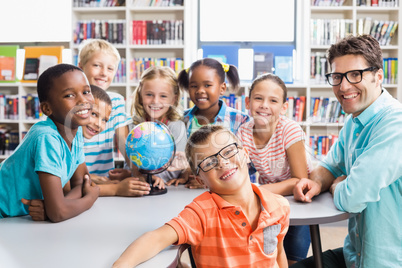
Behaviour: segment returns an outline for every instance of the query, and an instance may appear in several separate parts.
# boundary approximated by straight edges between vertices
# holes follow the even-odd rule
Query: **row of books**
[[[125,0],[73,0],[73,7],[105,7],[124,6],[125,4]]]
[[[326,156],[329,150],[332,146],[338,139],[338,135],[336,134],[332,134],[334,135],[314,135],[309,137],[309,145],[311,149],[311,153],[313,157],[314,158],[318,160],[322,160],[324,156]]]
[[[11,120],[19,120],[19,100],[18,95],[10,95],[0,94],[0,120],[8,119]],[[37,94],[29,94],[25,96],[22,96],[22,100],[25,105],[25,119],[30,120],[40,119],[43,115],[43,114],[40,108],[39,99]]]
[[[396,31],[398,27],[398,21],[377,20],[373,20],[370,16],[365,18],[360,18],[357,22],[357,34],[369,34],[379,41],[380,45],[384,46],[386,45],[390,45],[392,39],[395,35]]]
[[[311,6],[342,6],[344,2],[344,0],[311,0]]]
[[[325,74],[329,72],[330,71],[330,67],[327,61],[326,54],[322,52],[312,52],[310,58],[310,80],[312,84],[324,84],[326,83],[326,79]]]
[[[26,96],[21,97],[24,99],[25,105],[25,119],[30,120],[35,120],[40,119],[43,115],[43,114],[40,108],[40,104],[39,99],[37,94],[29,94]]]
[[[383,62],[384,79],[383,83],[388,84],[397,84],[398,82],[397,75],[398,77],[398,72],[397,68],[398,64],[398,58],[385,58],[384,57]]]
[[[311,33],[310,39],[311,41],[311,45],[330,45],[335,43],[341,39],[353,33],[353,20],[349,19],[311,19],[310,27]]]
[[[177,74],[178,73],[183,69],[184,69],[184,63],[183,58],[134,58],[130,63],[130,81],[136,82],[139,81],[141,77],[143,72],[148,68],[152,66],[167,66],[174,70]]]
[[[310,116],[309,121],[312,123],[343,123],[346,115],[337,99],[334,97],[326,98],[328,97],[311,97],[310,102]]]
[[[10,129],[7,125],[0,125],[0,155],[7,155],[5,156],[11,155],[11,154],[19,144],[19,136],[18,131]]]
[[[125,44],[125,20],[82,20],[76,22],[76,27],[73,34],[73,40],[75,44],[80,44],[83,40],[92,39],[102,39],[107,41],[113,44]]]
[[[114,78],[113,83],[125,83],[126,81],[127,76],[126,73],[126,69],[127,63],[125,58],[121,58]]]
[[[18,120],[19,118],[18,102],[19,100],[18,95],[12,95],[0,94],[0,119]]]
[[[133,20],[132,23],[132,38],[131,43],[134,45],[163,45],[184,45],[184,27],[183,20]]]
[[[399,0],[356,0],[356,5],[359,6],[365,6],[382,7],[397,7],[399,4]]]
[[[287,117],[297,122],[302,122],[304,117],[304,113],[306,102],[306,97],[304,96],[301,96],[297,97],[288,97],[287,100],[288,104],[288,108],[286,114]]]
[[[221,98],[225,103],[227,106],[241,111],[244,112],[246,111],[245,95],[243,92],[241,96],[236,96],[236,95],[232,93],[228,95],[230,96],[222,96]]]
[[[162,6],[160,7],[175,6],[183,6],[183,0],[133,0],[132,3],[133,6],[140,7],[150,6],[151,7],[155,7]]]

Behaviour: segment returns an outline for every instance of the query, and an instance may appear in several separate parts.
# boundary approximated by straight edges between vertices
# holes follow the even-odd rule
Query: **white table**
[[[28,216],[0,219],[0,266],[10,268],[23,268],[27,267],[38,268],[65,268],[110,267],[130,243],[145,232],[156,229],[175,216],[198,195],[206,190],[186,189],[182,186],[176,187],[169,187],[167,194],[156,196],[149,196],[137,198],[111,197],[99,197],[91,209],[76,217],[60,223],[40,222],[35,222]],[[291,205],[290,225],[308,225],[317,227],[318,235],[318,241],[313,240],[313,244],[317,243],[321,251],[319,236],[318,224],[331,222],[348,218],[347,214],[337,210],[333,204],[330,194],[324,194],[315,198],[312,203],[299,203],[294,201],[293,197],[287,197]],[[178,247],[172,246],[138,267],[165,267],[171,263],[176,256]],[[314,257],[319,254],[313,251]]]

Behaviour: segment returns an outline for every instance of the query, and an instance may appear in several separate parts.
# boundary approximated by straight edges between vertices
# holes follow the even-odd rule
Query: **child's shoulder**
[[[281,207],[290,207],[289,201],[284,197],[281,195],[272,193],[272,192],[262,187],[258,187],[259,191],[260,190],[263,201],[263,202],[267,205],[263,207],[269,208],[270,212],[271,211],[275,210]]]
[[[120,94],[116,92],[110,91],[106,91],[106,92],[109,96],[112,102],[112,103],[118,101],[125,101],[125,98]]]

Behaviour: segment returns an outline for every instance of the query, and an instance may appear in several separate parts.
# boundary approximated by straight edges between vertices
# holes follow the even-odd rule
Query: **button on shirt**
[[[347,175],[346,179],[338,184],[334,192],[334,203],[339,210],[359,214],[349,219],[348,234],[344,243],[344,254],[347,267],[397,267],[402,263],[402,218],[401,214],[402,194],[402,105],[384,89],[378,99],[354,119],[350,114],[339,134],[339,138],[321,164],[333,174],[335,178],[342,175]]]

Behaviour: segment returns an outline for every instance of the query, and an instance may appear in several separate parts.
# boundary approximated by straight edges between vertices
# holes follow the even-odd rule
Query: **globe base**
[[[151,188],[150,193],[147,195],[159,195],[167,193],[167,189],[166,188],[164,189],[160,189],[156,187],[152,186],[152,176],[151,174],[147,174],[147,181]]]
[[[164,189],[160,189],[156,187],[151,187],[151,191],[150,191],[149,195],[159,195],[167,193],[167,189],[166,188]]]

